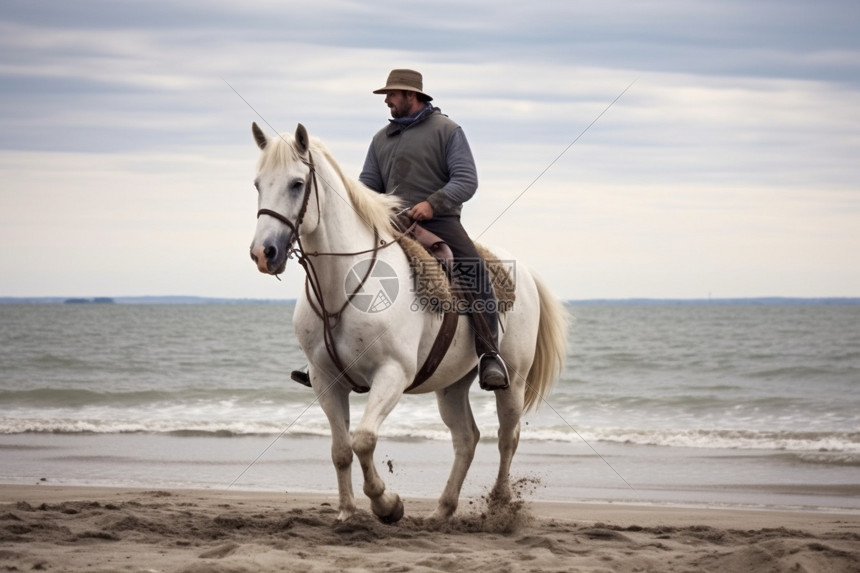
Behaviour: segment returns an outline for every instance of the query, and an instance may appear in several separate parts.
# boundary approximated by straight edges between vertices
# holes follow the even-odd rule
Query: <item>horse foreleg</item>
[[[443,421],[451,433],[454,455],[454,460],[448,480],[438,502],[438,506],[429,519],[438,521],[450,518],[457,509],[461,490],[474,456],[480,433],[474,419],[469,400],[469,390],[476,373],[474,370],[451,386],[436,392],[439,411]]]
[[[327,417],[330,425],[332,439],[331,448],[332,461],[336,471],[339,496],[339,508],[338,521],[344,521],[350,518],[356,511],[351,470],[353,458],[353,453],[349,431],[350,416],[349,405],[349,392],[340,383],[321,392],[318,396],[319,403]]]
[[[403,389],[400,382],[406,378],[398,367],[389,367],[380,370],[374,377],[367,404],[361,420],[353,434],[352,448],[358,458],[363,472],[364,480],[363,490],[370,500],[372,512],[384,523],[395,523],[401,519],[404,512],[403,504],[398,494],[386,491],[386,485],[375,468],[374,455],[380,426],[399,400]]]

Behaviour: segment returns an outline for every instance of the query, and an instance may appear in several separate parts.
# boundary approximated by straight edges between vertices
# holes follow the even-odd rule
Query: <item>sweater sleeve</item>
[[[362,170],[359,176],[359,181],[371,189],[379,193],[385,193],[385,188],[377,158],[373,150],[373,144],[372,141],[369,147],[367,153]]]
[[[477,171],[471,149],[462,128],[458,127],[450,136],[447,147],[446,158],[449,175],[449,181],[440,189],[431,194],[427,199],[433,208],[435,216],[448,214],[470,199],[476,192],[478,185]]]

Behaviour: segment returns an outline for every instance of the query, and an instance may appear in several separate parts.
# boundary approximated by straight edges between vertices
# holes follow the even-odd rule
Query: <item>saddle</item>
[[[453,306],[452,300],[463,294],[452,288],[450,283],[454,260],[450,246],[441,238],[404,214],[395,219],[396,226],[404,234],[398,241],[409,259],[414,273],[419,274],[431,267],[441,268],[442,272],[435,272],[428,276],[424,275],[417,286],[416,293],[426,299],[437,302],[437,305],[430,304],[428,308],[440,313]],[[475,243],[476,250],[486,265],[501,313],[512,307],[515,299],[515,282],[513,262],[500,260],[497,256],[479,243]]]
[[[423,227],[416,221],[405,214],[400,214],[395,221],[400,230],[416,241],[431,255],[445,267],[449,272],[453,265],[453,254],[449,246],[442,238]]]

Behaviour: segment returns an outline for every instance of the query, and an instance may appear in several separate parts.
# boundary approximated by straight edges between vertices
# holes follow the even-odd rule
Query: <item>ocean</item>
[[[539,411],[526,416],[512,474],[528,486],[530,498],[558,501],[725,506],[860,511],[860,305],[735,304],[691,304],[573,304],[565,371]],[[0,304],[0,483],[26,483],[332,492],[337,488],[329,456],[328,426],[310,390],[289,380],[289,371],[305,363],[292,331],[290,304]],[[453,454],[447,431],[438,416],[434,396],[405,396],[384,425],[376,457],[391,488],[405,496],[434,497],[441,492]],[[496,468],[494,397],[474,386],[471,399],[482,438],[463,496],[481,496],[491,487]],[[353,419],[359,418],[365,396],[353,396]],[[353,473],[359,493],[359,469]]]

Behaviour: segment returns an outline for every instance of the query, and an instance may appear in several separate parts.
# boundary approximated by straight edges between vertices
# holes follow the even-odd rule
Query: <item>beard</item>
[[[391,115],[395,119],[409,116],[410,107],[407,101],[403,101],[399,105],[393,104],[389,106]]]

